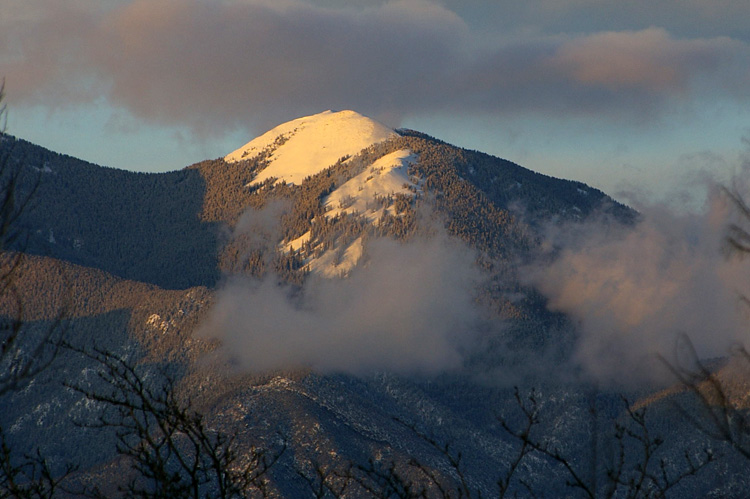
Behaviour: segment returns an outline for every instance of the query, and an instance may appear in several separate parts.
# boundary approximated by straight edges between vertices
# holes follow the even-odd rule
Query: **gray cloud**
[[[442,0],[443,4],[477,26],[503,32],[528,29],[535,29],[549,33],[589,33],[605,31],[639,30],[658,25],[683,38],[729,36],[750,41],[750,28],[745,21],[750,15],[750,4],[733,0],[718,0],[711,2],[703,0],[662,0],[655,2],[648,0],[632,0],[625,2],[617,0],[529,0],[522,2],[511,0]],[[348,0],[315,0],[316,3],[327,4],[343,3]]]
[[[549,243],[558,253],[551,263],[527,269],[528,281],[549,298],[549,308],[571,315],[579,327],[575,357],[593,377],[607,381],[634,382],[657,379],[666,372],[660,371],[656,355],[673,359],[681,335],[687,335],[702,357],[727,355],[730,347],[746,340],[747,310],[738,298],[749,292],[747,285],[750,269],[746,260],[727,257],[723,243],[728,223],[736,219],[736,211],[725,197],[716,190],[710,195],[707,209],[699,214],[676,214],[662,206],[642,207],[643,220],[631,230],[598,223],[566,228],[550,233]]]
[[[663,29],[594,32],[590,34],[548,36],[518,32],[505,36],[472,33],[464,21],[452,11],[427,0],[403,0],[356,8],[337,8],[291,0],[285,2],[173,0],[121,1],[106,10],[86,0],[53,3],[30,0],[25,10],[19,8],[2,22],[0,57],[12,103],[94,102],[102,96],[138,117],[154,123],[186,126],[197,132],[218,134],[244,126],[260,131],[288,119],[327,109],[351,108],[397,125],[400,117],[422,113],[456,111],[467,113],[597,113],[619,119],[639,120],[697,91],[730,92],[745,97],[750,48],[744,43],[726,38],[676,38]]]
[[[382,370],[411,374],[428,374],[458,368],[462,361],[461,351],[475,341],[473,335],[481,315],[473,299],[479,275],[474,263],[475,254],[459,243],[441,235],[404,244],[388,239],[372,240],[367,247],[365,264],[358,266],[347,279],[309,279],[302,290],[295,292],[278,284],[273,276],[261,281],[233,277],[218,291],[216,303],[200,334],[221,339],[223,354],[242,370],[260,371],[269,369],[307,367],[323,372],[346,372],[359,374]]]

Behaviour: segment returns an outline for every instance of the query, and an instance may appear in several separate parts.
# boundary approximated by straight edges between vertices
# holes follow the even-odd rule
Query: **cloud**
[[[20,9],[0,23],[0,54],[10,102],[19,104],[97,102],[103,98],[150,123],[184,126],[202,134],[218,134],[244,126],[260,131],[285,120],[327,109],[352,108],[371,116],[387,118],[393,126],[402,117],[434,112],[493,113],[600,113],[614,119],[638,119],[695,90],[694,82],[706,79],[705,88],[720,88],[745,98],[743,73],[750,57],[748,44],[727,38],[677,39],[662,29],[548,36],[524,32],[498,37],[472,31],[454,11],[427,0],[403,0],[356,8],[318,6],[300,0],[266,1],[136,0],[106,4],[82,0],[48,3],[31,0],[26,10]]]
[[[726,197],[714,188],[706,209],[700,214],[677,214],[661,206],[642,207],[642,221],[630,229],[597,222],[575,227],[566,227],[550,233],[549,242],[555,256],[550,262],[527,269],[527,281],[547,297],[549,309],[570,314],[580,330],[574,356],[591,376],[604,381],[635,382],[658,379],[664,372],[658,370],[657,354],[673,360],[680,336],[686,334],[702,357],[726,356],[731,346],[746,340],[747,310],[741,303],[740,296],[746,293],[750,268],[744,259],[727,257],[723,243],[727,226],[737,215]]]
[[[287,200],[270,200],[262,210],[247,209],[240,217],[232,232],[228,237],[239,243],[239,247],[245,252],[239,259],[243,260],[250,254],[254,252],[263,255],[265,263],[270,265],[277,248],[279,241],[283,239],[282,228],[280,220],[291,208],[291,203]]]
[[[273,275],[261,281],[235,276],[230,278],[217,293],[216,303],[201,331],[200,335],[220,338],[223,352],[240,370],[258,371],[287,368],[311,368],[320,372],[343,372],[360,374],[383,370],[407,374],[433,374],[461,367],[463,350],[474,343],[474,333],[481,316],[473,298],[480,277],[474,264],[475,254],[459,243],[443,235],[406,244],[388,239],[377,239],[368,244],[364,264],[357,267],[347,279],[309,278],[301,290],[280,286]]]
[[[652,28],[638,32],[611,32],[599,33],[571,41],[561,46],[556,55],[554,63],[568,73],[571,80],[582,85],[589,85],[616,90],[640,88],[645,91],[658,92],[669,90],[685,90],[688,82],[689,69],[704,66],[703,70],[712,70],[715,63],[714,48],[711,43],[689,41],[681,42],[672,39],[665,30]]]
[[[377,114],[399,108],[403,87],[412,92],[423,86],[423,75],[436,77],[445,57],[453,61],[463,25],[455,15],[431,3],[417,0],[394,2],[367,11],[318,8],[302,2],[206,2],[198,0],[134,0],[104,13],[95,9],[55,8],[5,36],[18,47],[15,60],[8,66],[8,82],[14,100],[34,102],[50,92],[59,97],[58,85],[75,87],[90,79],[97,81],[111,102],[151,122],[187,125],[195,129],[232,128],[263,116],[270,123],[329,108],[358,108]]]
[[[744,40],[750,40],[750,30],[744,20],[750,17],[750,4],[733,0],[717,0],[713,2],[702,0],[662,0],[658,2],[647,0],[633,0],[626,2],[615,0],[529,0],[522,2],[511,0],[497,0],[490,2],[479,0],[443,0],[444,4],[477,25],[490,27],[498,32],[504,32],[530,28],[549,33],[592,33],[605,31],[636,30],[656,26],[660,26],[682,37],[703,37],[730,36]]]

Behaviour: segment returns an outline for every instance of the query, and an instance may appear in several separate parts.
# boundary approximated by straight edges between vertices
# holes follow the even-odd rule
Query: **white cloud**
[[[565,227],[550,234],[550,243],[556,255],[552,261],[527,269],[528,281],[549,298],[549,309],[569,314],[579,328],[575,357],[591,375],[601,380],[627,382],[641,381],[659,378],[657,354],[672,360],[680,336],[685,334],[694,344],[700,355],[707,357],[726,355],[732,345],[746,340],[747,309],[740,302],[740,295],[748,292],[750,269],[746,260],[727,257],[723,247],[727,225],[736,215],[725,197],[715,190],[704,213],[678,215],[660,206],[643,207],[643,220],[630,229],[595,222],[575,227]]]
[[[445,235],[428,239],[419,239],[406,244],[387,239],[372,240],[367,246],[363,264],[353,270],[347,279],[309,278],[301,290],[280,286],[274,275],[260,281],[234,276],[218,291],[216,303],[200,334],[221,339],[223,354],[242,370],[259,371],[286,368],[310,368],[322,372],[345,372],[359,374],[383,370],[411,374],[433,374],[460,367],[463,360],[461,352],[472,343],[481,313],[474,302],[475,289],[480,277],[474,263],[474,253]]]

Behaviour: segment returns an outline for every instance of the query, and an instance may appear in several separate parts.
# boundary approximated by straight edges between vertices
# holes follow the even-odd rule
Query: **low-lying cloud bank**
[[[524,269],[526,283],[535,287],[547,297],[549,309],[567,313],[576,323],[579,336],[576,343],[574,360],[582,365],[588,374],[601,381],[635,382],[658,378],[665,373],[655,361],[657,354],[675,363],[679,337],[686,335],[701,357],[727,356],[731,347],[747,340],[748,310],[740,297],[750,291],[750,268],[747,261],[738,255],[727,255],[726,237],[728,224],[738,222],[737,211],[730,200],[718,189],[713,189],[704,212],[697,214],[676,214],[662,206],[641,207],[642,220],[631,229],[598,221],[549,231],[548,238],[551,259]]]
[[[546,231],[541,258],[519,269],[522,283],[544,294],[550,311],[566,313],[577,329],[569,364],[541,360],[546,353],[505,350],[514,365],[531,365],[529,372],[544,377],[547,370],[560,377],[581,367],[586,377],[605,384],[612,382],[634,385],[646,381],[664,381],[667,373],[657,356],[674,362],[680,337],[688,337],[702,358],[727,355],[732,346],[747,341],[748,307],[741,297],[750,295],[750,259],[726,250],[729,224],[750,228],[750,220],[744,219],[731,199],[720,189],[713,187],[703,212],[677,212],[664,206],[640,206],[640,222],[628,227],[603,218],[575,224],[553,225]],[[367,373],[386,370],[404,374],[434,374],[459,368],[491,334],[502,342],[503,323],[487,323],[487,310],[477,304],[477,290],[486,278],[475,264],[477,253],[436,229],[431,237],[421,236],[406,244],[385,238],[368,242],[363,262],[345,279],[325,279],[311,276],[300,290],[279,285],[274,275],[261,281],[233,275],[217,293],[217,302],[201,334],[221,339],[223,353],[241,370],[257,371],[290,368],[311,368],[320,372]],[[252,238],[263,251],[274,252],[279,235],[274,235],[285,206],[272,204],[267,210],[246,212],[233,236]],[[519,379],[492,367],[494,381],[517,383]],[[548,353],[566,345],[547,344]],[[738,185],[739,193],[750,192]],[[546,340],[554,343],[554,333]]]
[[[460,367],[462,360],[462,350],[473,342],[472,335],[481,314],[474,302],[475,288],[480,278],[473,251],[443,235],[404,244],[390,239],[373,240],[367,247],[366,260],[345,279],[327,279],[310,277],[300,292],[279,285],[273,275],[261,281],[232,276],[218,293],[216,304],[201,334],[220,338],[223,352],[239,369],[254,371],[283,368],[311,368],[321,372],[343,372],[362,374],[382,370],[407,374],[432,374]]]

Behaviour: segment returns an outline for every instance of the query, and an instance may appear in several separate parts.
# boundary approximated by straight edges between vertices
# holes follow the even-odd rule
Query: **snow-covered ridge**
[[[253,158],[265,151],[271,151],[267,167],[258,173],[249,185],[255,185],[272,178],[294,184],[299,184],[307,177],[315,174],[334,164],[343,156],[352,156],[369,146],[397,136],[394,131],[373,120],[353,111],[334,112],[329,110],[319,114],[296,119],[280,125],[253,140],[225,157],[226,162],[235,162]]]
[[[409,166],[417,160],[417,156],[408,149],[402,149],[381,157],[358,174],[337,188],[323,200],[327,218],[348,215],[365,217],[372,225],[377,225],[385,214],[397,215],[395,206],[391,203],[380,201],[399,194],[410,197],[417,195],[421,190],[420,183],[411,179],[408,173]],[[306,266],[313,273],[327,278],[346,277],[363,257],[364,245],[362,236],[351,242],[339,237],[334,246],[319,254],[322,243],[313,239],[311,230],[296,239],[280,243],[280,251],[287,252],[300,250],[309,242],[313,254],[306,259]]]
[[[326,216],[331,217],[341,214],[357,214],[365,216],[369,221],[375,223],[383,216],[386,211],[395,215],[395,209],[392,205],[386,208],[378,206],[377,199],[391,196],[397,194],[412,195],[420,187],[411,180],[408,174],[408,166],[416,161],[416,157],[409,149],[402,149],[386,155],[376,161],[362,172],[339,187],[324,200],[324,206],[328,209]]]

